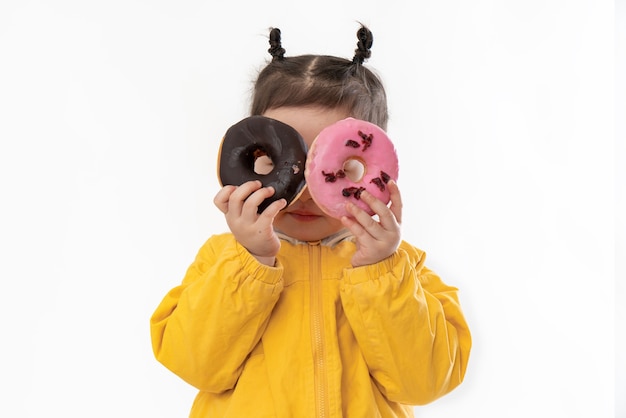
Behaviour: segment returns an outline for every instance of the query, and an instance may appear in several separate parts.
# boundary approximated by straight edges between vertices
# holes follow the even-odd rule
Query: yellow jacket
[[[425,253],[403,242],[395,254],[376,264],[352,269],[350,259],[355,250],[355,243],[345,240],[331,247],[327,245],[283,242],[274,268],[259,264],[229,233],[211,237],[201,249],[181,284],[166,295],[151,318],[152,343],[155,356],[166,367],[199,390],[189,417],[278,417],[282,418],[365,417],[412,417],[412,405],[426,404],[449,392],[462,382],[470,353],[471,337],[457,298],[457,289],[446,285],[424,265]]]

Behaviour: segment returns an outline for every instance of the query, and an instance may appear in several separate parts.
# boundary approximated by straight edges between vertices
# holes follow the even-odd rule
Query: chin
[[[324,234],[324,232],[319,230],[319,228],[314,228],[313,226],[306,228],[311,231],[305,231],[299,230],[295,231],[291,229],[284,230],[279,228],[282,232],[291,237],[299,241],[311,242],[318,241],[322,239],[331,234]]]
[[[342,225],[339,221],[331,220],[325,216],[301,216],[285,213],[278,215],[275,219],[274,224],[276,228],[291,237],[300,241],[317,241],[327,237],[342,229]]]

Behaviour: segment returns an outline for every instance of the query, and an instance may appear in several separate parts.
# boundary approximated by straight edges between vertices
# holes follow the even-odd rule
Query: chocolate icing
[[[221,185],[239,185],[252,180],[260,180],[265,188],[270,186],[275,189],[275,194],[262,202],[258,210],[260,214],[270,203],[282,198],[286,199],[289,204],[299,196],[305,185],[304,171],[307,153],[307,147],[301,135],[292,127],[277,120],[262,116],[256,115],[246,118],[231,126],[223,137],[218,158],[218,176]],[[254,171],[255,160],[260,155],[265,155],[270,158],[273,163],[274,167],[268,174],[259,174]]]

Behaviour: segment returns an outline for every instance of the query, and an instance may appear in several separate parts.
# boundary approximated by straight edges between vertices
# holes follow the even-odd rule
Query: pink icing
[[[360,199],[358,190],[363,188],[386,204],[390,199],[387,183],[390,179],[397,180],[399,171],[397,154],[394,146],[383,129],[369,122],[348,117],[331,125],[322,130],[312,144],[307,156],[305,175],[307,186],[314,201],[328,215],[337,218],[349,215],[345,207],[347,202],[352,202],[370,214],[374,214],[370,207]],[[360,161],[364,166],[364,173],[361,179],[356,182],[343,175],[344,163],[353,159]]]

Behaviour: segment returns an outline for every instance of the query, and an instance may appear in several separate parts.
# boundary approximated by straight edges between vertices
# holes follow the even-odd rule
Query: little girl
[[[154,355],[166,367],[199,390],[190,417],[313,417],[413,417],[413,405],[427,404],[456,388],[463,381],[471,346],[470,333],[457,298],[457,289],[447,285],[424,265],[425,253],[401,240],[402,199],[396,182],[389,182],[391,200],[388,206],[365,191],[361,196],[377,216],[373,217],[354,205],[347,203],[350,217],[335,219],[323,214],[305,190],[292,205],[278,199],[258,215],[257,207],[275,191],[253,180],[238,186],[225,186],[215,195],[214,203],[225,216],[230,232],[213,236],[202,246],[181,283],[167,294],[150,319]],[[310,55],[286,57],[277,28],[270,31],[271,62],[261,71],[255,85],[251,113],[276,119],[295,128],[309,145],[325,126],[348,117],[366,120],[386,129],[388,115],[385,91],[380,81],[363,63],[370,55],[373,34],[363,26],[357,31],[358,44],[353,61],[331,56]]]

